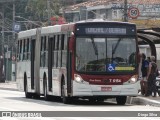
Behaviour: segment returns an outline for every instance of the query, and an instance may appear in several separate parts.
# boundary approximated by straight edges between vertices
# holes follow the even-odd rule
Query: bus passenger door
[[[34,89],[34,67],[35,53],[35,39],[34,39],[32,40],[31,41],[31,89]]]
[[[72,89],[71,85],[72,87],[72,81],[71,83],[72,77],[72,52],[71,52],[73,49],[73,38],[69,37],[68,36],[68,41],[67,45],[68,43],[67,47],[68,45],[67,54],[67,90],[68,94],[71,94],[72,90],[71,87]]]
[[[48,44],[48,81],[49,91],[52,91],[52,60],[53,62],[52,57],[53,55],[52,52],[53,47],[52,49],[53,45],[52,47],[53,41],[53,37],[51,37],[50,39],[49,37]]]

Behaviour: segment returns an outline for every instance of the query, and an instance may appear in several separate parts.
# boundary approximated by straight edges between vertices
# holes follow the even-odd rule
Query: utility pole
[[[51,25],[51,19],[50,21],[51,15],[51,9],[50,4],[50,0],[47,0],[47,5],[48,17],[48,25]]]
[[[16,47],[16,41],[15,32],[12,33],[12,39],[13,37],[12,41],[13,39],[14,45],[12,46],[11,53],[11,58],[12,58],[13,54],[13,52],[15,57],[16,56],[16,52],[15,54],[16,51],[14,52],[14,50],[13,48]],[[14,27],[15,23],[15,0],[13,2],[13,26],[11,27]],[[15,62],[13,63],[12,62],[12,59],[11,61],[11,71],[12,70],[12,65],[13,64],[14,64],[15,66]],[[14,80],[12,79],[13,73],[13,71],[12,71],[11,72],[11,80]],[[16,71],[15,69],[14,71]],[[13,30],[14,30],[14,29],[13,28]]]
[[[13,25],[15,24],[15,0],[13,2]],[[15,32],[13,32],[13,40],[15,40]],[[13,27],[15,26],[13,26],[11,26]]]
[[[4,6],[2,6],[2,54],[4,54]]]
[[[4,79],[4,73],[3,75],[4,71],[2,70],[4,70],[3,66],[4,68],[4,7],[3,4],[1,9],[2,11],[0,14],[1,14],[2,26],[2,32],[1,30],[2,35],[1,40],[1,44],[0,57],[0,82],[5,82]]]
[[[124,22],[128,22],[128,18],[127,9],[128,11],[127,4],[127,0],[124,0]]]
[[[3,77],[5,76],[6,72],[5,72],[6,71],[6,67],[5,67],[5,51],[4,51],[4,27],[5,25],[4,25],[4,5],[2,6],[2,56],[4,57],[2,58],[2,64],[3,66],[2,66],[2,71],[4,73],[4,76]],[[3,69],[3,67],[5,68]],[[5,70],[3,71],[3,70]]]

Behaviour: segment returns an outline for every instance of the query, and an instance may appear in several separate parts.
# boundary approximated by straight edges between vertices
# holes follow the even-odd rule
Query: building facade
[[[93,19],[100,18],[110,20],[123,20],[124,16],[124,0],[90,0],[92,1],[84,2],[82,3],[69,6],[64,10],[64,15],[68,23],[69,22],[75,22],[80,20]],[[127,0],[127,7],[128,19],[131,20],[146,20],[150,19],[155,20],[160,20],[160,0]],[[134,8],[136,9],[131,9]]]

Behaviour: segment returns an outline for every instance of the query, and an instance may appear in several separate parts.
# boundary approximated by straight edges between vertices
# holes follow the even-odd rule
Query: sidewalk
[[[151,97],[153,96],[146,97],[139,94],[137,97],[129,97],[127,98],[127,102],[128,104],[143,105],[149,105],[153,106],[160,107],[160,96],[157,95],[157,97]]]
[[[149,105],[153,106],[160,107],[160,98],[157,94],[157,97],[151,97],[153,96],[149,97],[145,97],[141,95],[140,96],[140,92],[139,95],[136,97],[128,97],[127,100],[127,104],[140,105]],[[7,90],[18,91],[17,87],[17,83],[16,82],[8,81],[4,83],[0,83],[0,89],[3,90]],[[111,99],[111,101],[115,102],[115,99]]]
[[[0,89],[5,90],[7,90],[18,91],[17,87],[17,83],[14,81],[5,81],[5,83],[0,83]]]

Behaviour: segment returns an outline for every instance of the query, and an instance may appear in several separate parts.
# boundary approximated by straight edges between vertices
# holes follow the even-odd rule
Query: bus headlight
[[[133,76],[126,82],[123,84],[132,84],[136,83],[138,79],[138,75],[135,75]]]
[[[134,77],[133,77],[130,79],[130,83],[134,83],[138,80]]]
[[[80,75],[74,74],[74,80],[79,83],[83,83],[83,80]]]

